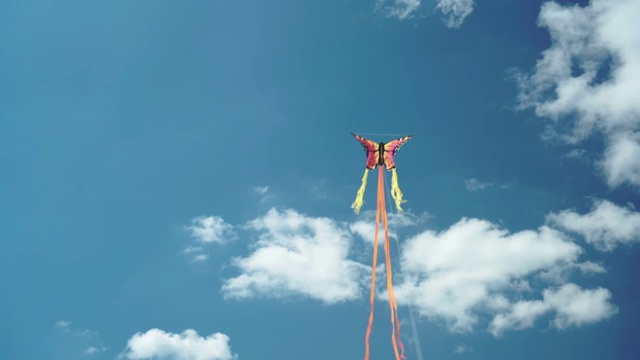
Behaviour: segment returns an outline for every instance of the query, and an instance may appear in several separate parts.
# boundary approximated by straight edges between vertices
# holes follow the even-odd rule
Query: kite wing
[[[394,169],[396,166],[394,161],[394,157],[399,148],[410,139],[411,139],[412,135],[397,139],[384,144],[384,162],[387,170]]]
[[[368,139],[362,137],[356,134],[352,133],[352,134],[357,140],[361,142],[367,154],[367,160],[366,167],[371,170],[375,169],[379,162],[380,144]]]

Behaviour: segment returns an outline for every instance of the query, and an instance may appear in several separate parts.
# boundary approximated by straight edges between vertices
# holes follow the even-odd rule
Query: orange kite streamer
[[[363,204],[364,191],[366,186],[369,169],[374,170],[379,164],[378,186],[375,227],[374,249],[373,254],[370,299],[370,312],[365,339],[365,360],[369,360],[370,350],[369,342],[374,316],[375,285],[376,279],[376,269],[378,253],[378,240],[381,220],[383,225],[385,240],[384,246],[386,263],[387,288],[391,313],[392,335],[392,343],[396,360],[405,359],[404,352],[404,347],[400,337],[400,324],[397,314],[397,304],[393,290],[392,277],[392,267],[391,263],[387,216],[385,201],[383,165],[392,172],[392,185],[391,194],[395,201],[398,211],[402,211],[400,205],[403,201],[401,192],[399,188],[395,168],[394,156],[399,147],[409,140],[411,136],[400,138],[387,143],[377,143],[354,134],[353,134],[363,145],[367,154],[367,167],[363,176],[362,183],[352,207],[357,214]]]

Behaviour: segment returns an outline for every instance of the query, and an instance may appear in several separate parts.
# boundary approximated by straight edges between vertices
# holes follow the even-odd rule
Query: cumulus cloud
[[[566,210],[548,216],[548,221],[558,226],[567,230],[581,235],[586,241],[602,251],[611,251],[620,244],[640,241],[640,213],[636,212],[631,209],[618,206],[610,201],[604,200],[596,200],[590,212],[585,214],[579,214],[572,210]]]
[[[610,187],[615,187],[621,185],[626,182],[636,185],[640,185],[640,147],[640,132],[620,132],[611,135],[608,141],[608,145],[605,151],[604,157],[600,163],[601,167],[607,175],[607,182]],[[640,86],[637,91],[640,91]]]
[[[394,288],[399,303],[412,304],[422,316],[443,319],[452,332],[470,332],[479,321],[479,314],[486,313],[497,317],[495,328],[501,324],[514,324],[512,328],[524,328],[548,308],[537,303],[513,304],[509,297],[533,292],[527,281],[529,277],[539,277],[543,272],[566,269],[578,266],[578,257],[582,252],[581,248],[560,231],[544,226],[538,229],[510,233],[487,221],[476,219],[463,219],[442,232],[426,231],[406,241],[402,256],[403,280]]]
[[[545,290],[543,294],[544,296],[544,301],[557,311],[557,315],[553,321],[553,325],[559,329],[563,329],[572,326],[580,326],[586,324],[593,323],[609,317],[618,312],[617,308],[610,303],[611,294],[607,289],[599,288],[592,290],[585,290],[574,284],[570,283],[563,286],[556,290]]]
[[[535,320],[542,315],[550,310],[549,305],[542,301],[518,301],[507,311],[496,315],[489,326],[489,331],[495,336],[501,336],[504,331],[512,329],[517,330],[528,328],[533,326]]]
[[[293,210],[280,211],[272,209],[264,216],[250,222],[248,227],[260,233],[258,240],[254,243],[255,251],[248,256],[234,259],[234,265],[240,270],[241,274],[225,281],[222,290],[227,298],[247,298],[255,296],[274,297],[282,297],[286,295],[297,294],[320,300],[329,304],[357,298],[360,294],[359,280],[367,267],[348,259],[351,238],[347,226],[326,218],[307,217]]]
[[[602,265],[589,261],[587,261],[577,265],[578,269],[582,271],[582,273],[587,274],[591,274],[602,273],[606,272],[606,271]]]
[[[232,226],[226,223],[221,217],[215,216],[209,216],[207,217],[201,216],[195,218],[191,221],[191,225],[186,228],[191,232],[191,234],[197,241],[205,243],[222,243],[230,237],[232,236],[233,232]]]
[[[200,216],[191,220],[191,224],[185,227],[190,233],[197,245],[190,245],[183,249],[182,253],[190,257],[190,261],[194,263],[204,263],[209,259],[209,255],[205,253],[205,245],[213,243],[222,244],[235,237],[235,232],[233,226],[227,223],[220,216]]]
[[[556,315],[550,324],[556,328],[563,329],[573,326],[579,326],[600,321],[609,317],[618,312],[617,308],[610,303],[611,294],[607,289],[599,288],[591,290],[582,288],[572,283],[568,283],[556,288],[547,289],[543,291],[543,300],[525,301],[520,301],[512,305],[509,311],[496,315],[489,327],[490,332],[496,336],[500,336],[505,330],[518,330],[532,327],[536,319],[548,312],[555,311]]]
[[[171,360],[228,360],[237,359],[237,355],[233,354],[229,342],[229,337],[221,333],[215,333],[203,338],[194,330],[190,329],[186,330],[180,334],[176,334],[153,328],[144,333],[136,333],[129,340],[126,348],[119,357],[134,360],[140,360],[149,359],[160,360],[164,359]]]
[[[359,220],[349,225],[349,228],[352,233],[356,234],[365,241],[368,242],[373,243],[375,236],[375,224],[374,220]],[[384,241],[384,234],[379,234],[378,242]]]
[[[465,185],[466,189],[470,191],[474,191],[481,190],[490,186],[494,184],[490,183],[484,183],[475,178],[473,178],[465,180]]]
[[[445,17],[445,23],[447,27],[452,28],[459,28],[462,24],[467,16],[471,14],[473,10],[474,6],[474,0],[440,0],[437,5],[435,9],[443,13]]]
[[[551,36],[552,46],[544,51],[532,74],[520,74],[516,76],[520,89],[519,102],[522,107],[535,109],[536,114],[553,120],[551,127],[555,130],[548,132],[557,134],[568,143],[578,143],[597,130],[605,135],[607,147],[601,165],[609,185],[613,187],[628,183],[636,186],[640,185],[640,166],[636,160],[640,152],[640,42],[640,29],[637,25],[637,20],[640,15],[640,2],[633,0],[592,0],[586,8],[575,5],[562,6],[554,2],[547,2],[542,6],[539,17],[539,25],[548,29]]]

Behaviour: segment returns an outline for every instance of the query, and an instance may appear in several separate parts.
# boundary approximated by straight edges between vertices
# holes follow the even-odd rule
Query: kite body
[[[402,145],[412,138],[412,134],[386,143],[380,142],[378,143],[355,134],[351,134],[363,145],[367,158],[366,169],[362,180],[362,184],[357,194],[356,199],[352,205],[352,207],[357,214],[363,204],[364,191],[366,187],[368,174],[368,170],[373,170],[378,166],[385,166],[387,170],[392,171],[392,183],[391,194],[396,204],[397,211],[402,211],[401,204],[404,202],[402,193],[399,188],[396,170],[395,157],[396,153]]]
[[[367,154],[367,161],[366,165],[367,169],[374,170],[378,165],[385,166],[387,170],[391,170],[396,167],[394,159],[395,154],[402,145],[408,141],[412,137],[411,135],[396,139],[387,143],[377,143],[353,133],[352,134],[363,146]]]

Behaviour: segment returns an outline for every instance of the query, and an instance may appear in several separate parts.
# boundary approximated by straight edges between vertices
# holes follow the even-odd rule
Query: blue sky
[[[394,280],[407,359],[630,359],[640,356],[640,291],[636,280],[640,272],[640,161],[640,29],[635,24],[640,13],[638,1],[373,0],[319,1],[155,1],[113,2],[8,0],[0,4],[0,201],[3,221],[0,243],[0,359],[351,359],[363,357],[373,232],[374,181],[370,179],[362,214],[354,215],[351,208],[366,163],[360,145],[348,134],[353,131],[383,142],[408,133],[415,135],[396,156],[400,185],[407,201],[404,214],[390,217],[400,252],[393,248]],[[381,281],[373,331],[371,359],[393,358],[388,308]]]

